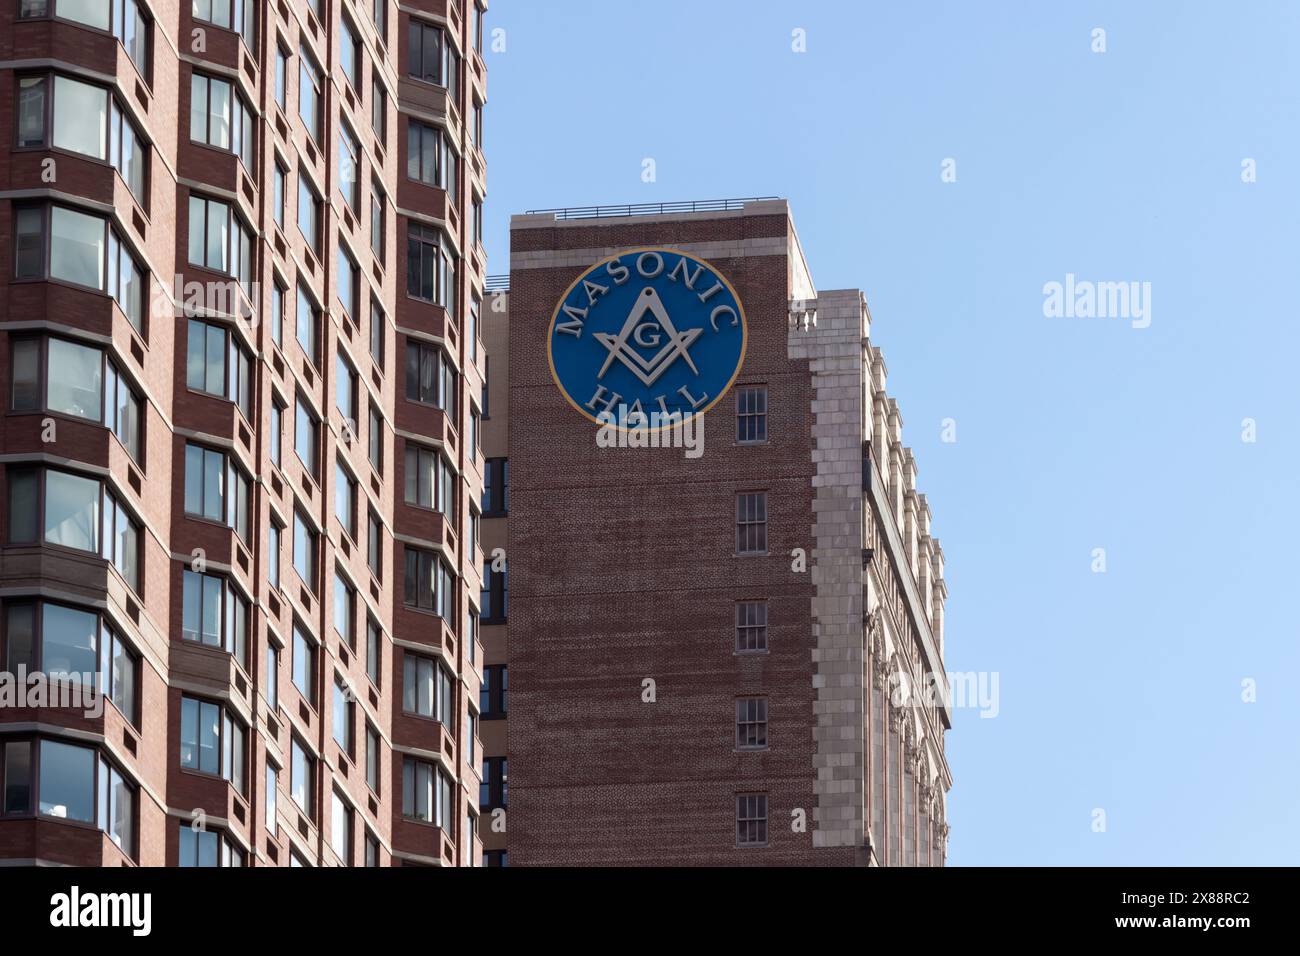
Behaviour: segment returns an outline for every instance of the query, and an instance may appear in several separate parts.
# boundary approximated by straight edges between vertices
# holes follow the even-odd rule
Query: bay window
[[[413,221],[408,230],[407,292],[411,297],[443,306],[454,319],[456,313],[455,294],[456,258],[450,246],[439,230]]]
[[[405,552],[404,605],[416,609],[432,611],[450,624],[454,621],[453,614],[454,595],[453,590],[453,576],[442,560],[431,552],[407,546]]]
[[[446,669],[432,659],[404,651],[403,682],[403,712],[434,718],[448,728],[452,727],[452,715],[454,707],[453,679]]]
[[[191,76],[190,109],[190,140],[234,153],[248,170],[252,170],[254,163],[254,116],[236,86],[229,81],[194,71]]]
[[[441,28],[434,24],[412,19],[409,25],[408,38],[408,74],[415,78],[445,87],[454,103],[458,98],[459,57],[451,40]]]
[[[179,834],[178,866],[185,868],[245,867],[245,852],[218,830],[195,830],[189,822],[182,821],[178,824]]]
[[[453,789],[450,780],[441,768],[424,761],[408,757],[403,760],[403,816],[412,819],[437,825],[450,833],[454,808],[452,800]]]
[[[252,242],[251,233],[231,207],[225,202],[190,194],[188,206],[188,261],[190,265],[201,267],[236,278],[247,295],[251,296],[252,268]]]
[[[406,352],[406,400],[435,406],[442,409],[454,420],[457,374],[455,367],[439,346],[408,340]]]
[[[255,50],[255,30],[257,7],[255,0],[191,0],[191,16],[196,21],[202,21],[240,34],[249,50]]]
[[[220,776],[230,782],[234,789],[242,795],[245,791],[247,734],[244,726],[218,703],[187,696],[182,696],[180,764],[182,768]]]
[[[115,363],[99,348],[59,338],[24,337],[11,339],[11,406],[14,411],[45,411],[69,415],[103,424],[117,436],[132,458],[140,460],[140,441],[141,401],[121,376]]]
[[[246,652],[250,617],[248,600],[236,589],[233,583],[220,576],[185,569],[183,575],[182,639],[224,649],[242,666],[247,666]]]
[[[435,449],[422,447],[408,441],[406,445],[404,477],[406,503],[439,511],[454,523],[454,491],[457,484],[454,470]]]
[[[184,509],[187,514],[222,522],[235,531],[242,541],[249,543],[249,517],[251,480],[236,463],[235,459],[222,452],[187,442],[185,452]]]
[[[234,331],[225,326],[190,318],[188,325],[186,372],[186,385],[191,389],[226,398],[236,403],[247,420],[252,416],[251,399],[252,377],[250,353],[241,345]]]

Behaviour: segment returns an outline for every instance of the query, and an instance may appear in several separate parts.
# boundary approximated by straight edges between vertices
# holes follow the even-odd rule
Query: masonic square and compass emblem
[[[548,335],[548,355],[553,376],[569,403],[590,420],[599,423],[604,413],[621,423],[638,412],[645,415],[642,425],[665,427],[704,413],[721,399],[737,377],[744,359],[747,331],[743,308],[733,286],[710,264],[682,251],[666,248],[632,249],[594,264],[568,288],[555,309]]]

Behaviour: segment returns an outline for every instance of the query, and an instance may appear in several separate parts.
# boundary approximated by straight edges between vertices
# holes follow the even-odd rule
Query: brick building
[[[0,6],[0,314],[0,658],[5,674],[40,670],[51,687],[98,686],[107,698],[101,709],[45,706],[0,687],[0,864],[209,865],[456,865],[477,863],[479,759],[473,719],[482,657],[475,643],[479,572],[473,529],[484,464],[476,446],[484,360],[476,325],[486,269],[480,236],[486,170],[480,146],[485,89],[482,0],[10,0]]]
[[[950,719],[945,696],[915,693],[943,669],[943,564],[896,404],[885,392],[885,362],[869,341],[870,315],[861,292],[815,290],[785,201],[733,201],[676,207],[546,211],[512,219],[509,294],[492,297],[483,322],[491,360],[485,433],[484,606],[484,838],[490,861],[515,864],[942,865],[945,847],[944,801],[951,783],[942,743]],[[693,458],[676,448],[601,448],[592,421],[558,389],[547,348],[557,304],[595,262],[642,247],[669,247],[705,260],[731,283],[743,305],[749,335],[742,366],[731,390],[703,418],[703,454]],[[507,833],[489,833],[490,813],[506,803],[506,756],[510,777]],[[593,321],[590,332],[617,330],[622,312]],[[596,385],[591,413],[609,392]]]

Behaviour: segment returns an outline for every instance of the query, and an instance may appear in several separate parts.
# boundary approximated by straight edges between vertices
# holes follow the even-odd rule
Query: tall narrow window
[[[767,496],[765,492],[739,493],[736,498],[736,549],[738,554],[761,554],[767,552]]]
[[[300,45],[299,55],[300,63],[299,92],[299,115],[313,140],[319,143],[321,139],[321,122],[322,116],[320,90],[322,79],[321,71],[305,47]]]

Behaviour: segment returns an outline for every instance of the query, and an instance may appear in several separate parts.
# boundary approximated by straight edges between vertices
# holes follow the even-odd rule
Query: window
[[[381,627],[373,618],[367,615],[366,669],[368,678],[377,686],[381,686],[382,666],[382,646],[383,636]]]
[[[5,740],[0,745],[0,778],[5,782],[0,814],[32,814],[34,804],[39,814],[63,820],[73,820],[94,825],[105,832],[128,856],[134,856],[135,789],[128,784],[117,768],[95,749],[49,738]]]
[[[133,196],[143,207],[146,203],[146,180],[148,159],[147,148],[131,122],[115,100],[111,101],[109,135],[110,153],[109,160],[119,174]]]
[[[408,124],[407,153],[407,177],[427,185],[442,188],[448,192],[451,198],[455,199],[455,190],[457,158],[450,136],[441,128],[411,120]]]
[[[478,727],[478,714],[470,707],[467,711],[466,728],[465,726],[467,759],[470,764],[474,764],[477,759]]]
[[[382,745],[379,733],[371,724],[367,723],[366,730],[366,782],[371,791],[377,795],[381,793],[381,771]]]
[[[45,133],[47,122],[47,89],[50,82],[48,76],[20,77],[17,102],[18,126],[16,145],[19,149],[40,147],[45,145]]]
[[[279,649],[273,644],[268,641],[266,649],[265,695],[269,711],[273,714],[278,708],[279,656]]]
[[[406,397],[408,401],[435,406],[444,410],[450,418],[455,419],[455,401],[457,386],[457,372],[451,361],[439,347],[408,340],[406,351]]]
[[[768,606],[766,601],[742,601],[735,604],[735,651],[741,653],[767,652],[768,648],[767,624],[768,616]]]
[[[137,724],[136,714],[139,656],[108,624],[105,618],[93,611],[42,601],[12,601],[5,604],[2,660],[5,670],[15,674],[21,666],[30,673],[39,671],[52,680],[94,686],[111,701],[131,724]]]
[[[295,621],[293,633],[292,660],[292,682],[304,699],[310,704],[314,705],[315,668],[316,648],[314,640]]]
[[[265,805],[265,825],[268,832],[273,838],[277,835],[277,796],[279,772],[275,766],[268,762],[266,765],[264,789]]]
[[[321,139],[321,128],[322,116],[320,91],[322,79],[322,72],[304,46],[300,45],[299,53],[300,65],[299,92],[299,115],[312,139],[319,143]]]
[[[371,0],[370,4],[372,13],[372,19],[376,30],[382,43],[385,39],[386,25],[386,4],[387,0]]]
[[[357,429],[359,388],[357,374],[344,356],[343,352],[339,351],[336,357],[335,398],[336,406],[343,417],[348,435],[355,435]]]
[[[472,134],[474,146],[481,151],[483,147],[483,121],[484,113],[482,104],[475,102],[473,108]]]
[[[508,558],[500,571],[494,570],[493,561],[485,561],[483,565],[482,585],[480,595],[481,621],[486,624],[504,624],[508,617]]]
[[[455,258],[450,246],[442,237],[437,229],[412,221],[408,231],[408,262],[407,290],[409,296],[443,306],[451,316],[455,317]]]
[[[383,421],[381,413],[372,403],[369,410],[368,431],[368,459],[377,474],[383,475]]]
[[[274,97],[276,103],[282,111],[287,111],[287,79],[288,59],[292,55],[277,43],[274,70]]]
[[[472,199],[471,239],[474,244],[478,245],[482,245],[483,229],[483,201],[476,196]]]
[[[403,712],[433,718],[451,729],[454,704],[453,683],[451,675],[434,660],[405,651],[403,671]]]
[[[737,844],[741,846],[759,846],[766,845],[768,837],[768,796],[764,794],[737,794],[736,799],[736,822]]]
[[[435,824],[450,833],[452,826],[454,808],[451,781],[441,769],[427,762],[406,757],[403,762],[403,815],[408,818]]]
[[[371,509],[368,513],[367,530],[367,566],[376,579],[382,579],[383,526],[380,517]]]
[[[405,561],[404,602],[405,606],[433,612],[451,624],[454,604],[453,576],[442,560],[430,552],[408,546],[405,550]]]
[[[478,648],[479,632],[479,617],[480,613],[478,608],[467,602],[464,637],[468,661],[472,665],[476,665]]]
[[[471,460],[476,460],[481,452],[480,442],[481,430],[480,426],[481,420],[479,409],[471,401],[469,412],[469,439],[466,444],[466,450]]]
[[[270,410],[270,432],[268,437],[269,453],[270,460],[276,468],[280,468],[282,463],[281,451],[283,440],[283,421],[284,407],[278,398],[273,399]]]
[[[257,4],[252,0],[192,0],[192,16],[194,20],[208,22],[212,24],[241,34],[247,47],[252,51],[255,46],[255,27]]]
[[[459,58],[451,42],[438,26],[412,19],[409,25],[408,42],[408,72],[412,77],[446,87],[450,98],[455,102],[458,98],[458,81]]]
[[[347,17],[340,17],[340,64],[343,74],[354,91],[360,91],[361,61],[360,43],[355,30]]]
[[[767,747],[767,730],[768,702],[766,698],[741,698],[736,700],[736,747],[743,749],[761,749]]]
[[[483,720],[501,719],[507,715],[508,693],[508,665],[490,665],[484,668],[483,679],[480,686],[480,715]]]
[[[61,206],[15,207],[15,279],[54,279],[98,290],[113,297],[137,332],[144,328],[145,276],[115,231],[102,218]]]
[[[188,322],[186,372],[188,388],[225,398],[236,403],[246,419],[252,420],[252,375],[250,354],[240,343],[234,331],[223,326],[190,318]]]
[[[190,823],[183,821],[178,824],[179,836],[178,866],[211,868],[222,867],[243,867],[245,863],[245,852],[216,830],[195,830]]]
[[[233,529],[245,543],[249,542],[249,506],[251,481],[235,463],[234,459],[218,451],[187,442],[185,454],[184,507],[187,514],[222,522]]]
[[[496,850],[484,850],[484,866],[491,868],[504,868],[508,867],[508,851],[503,849]]]
[[[98,480],[52,469],[10,468],[8,472],[9,496],[9,537],[11,543],[32,543],[38,541],[100,555],[114,566],[133,590],[139,591],[139,553],[140,527],[129,515],[106,485]]]
[[[736,391],[737,432],[736,439],[738,443],[761,443],[767,441],[767,388],[763,385],[739,387]]]
[[[335,516],[343,529],[353,541],[357,539],[356,526],[357,500],[358,496],[357,483],[351,476],[340,459],[336,459],[335,488]]]
[[[386,122],[386,104],[387,98],[386,91],[380,80],[376,76],[372,81],[372,91],[371,114],[372,130],[381,145],[385,142]]]
[[[115,363],[97,348],[63,339],[11,338],[12,382],[11,406],[14,411],[48,411],[70,415],[102,423],[117,436],[132,458],[140,460],[140,425],[142,418],[142,402],[121,376]]]
[[[359,321],[359,270],[356,263],[340,243],[337,258],[337,297],[343,307],[344,313],[354,321]]]
[[[474,50],[481,55],[483,50],[483,27],[484,9],[475,3],[471,19],[471,42]]]
[[[359,211],[360,199],[360,167],[359,158],[360,148],[355,137],[345,123],[339,123],[339,149],[338,168],[340,192],[348,206],[355,212]]]
[[[182,639],[222,648],[242,665],[247,665],[246,653],[249,618],[249,603],[236,589],[233,583],[222,577],[185,569],[183,573],[183,606]]]
[[[344,753],[351,757],[353,750],[353,694],[342,679],[336,675],[333,692],[332,723],[333,739]]]
[[[190,118],[190,140],[231,152],[238,156],[247,170],[254,169],[253,116],[237,89],[228,81],[195,72],[191,75]]]
[[[299,577],[312,593],[316,593],[315,569],[318,544],[316,531],[302,515],[299,511],[295,510],[294,523],[293,559],[295,570]]]
[[[485,463],[483,492],[481,502],[483,517],[497,517],[507,515],[509,508],[509,471],[507,458],[488,458]]]
[[[298,176],[298,211],[297,220],[300,233],[306,241],[309,249],[319,257],[321,253],[321,218],[320,213],[321,199],[301,167]]]
[[[356,644],[355,612],[356,604],[356,592],[349,582],[336,570],[334,581],[334,627],[341,640],[350,648],[355,650]]]
[[[382,371],[384,367],[384,345],[386,320],[382,307],[377,299],[372,298],[370,313],[369,346],[370,354],[377,368]]]
[[[286,181],[288,172],[277,160],[274,165],[273,178],[273,221],[279,229],[284,230],[284,216],[286,200]],[[279,344],[278,334],[275,343]]]
[[[238,279],[246,294],[251,294],[252,271],[251,256],[252,243],[251,234],[228,204],[214,199],[207,199],[191,193],[189,200],[188,264],[232,276]]]
[[[352,833],[353,811],[336,789],[332,793],[331,827],[330,842],[331,848],[343,866],[353,865],[352,852]]]
[[[736,499],[736,549],[738,554],[763,554],[767,552],[767,496],[765,492],[739,493]]]
[[[320,311],[307,292],[304,286],[300,283],[297,288],[296,317],[296,339],[313,366],[319,367],[319,343]]]
[[[296,399],[295,408],[295,453],[309,474],[314,478],[318,477],[319,420],[300,394]]]
[[[485,812],[506,807],[508,794],[507,779],[507,757],[488,757],[483,759],[482,770],[482,778],[480,786],[480,810]]]
[[[437,450],[423,447],[407,441],[405,448],[405,500],[407,504],[436,510],[444,514],[454,524],[456,476],[454,468],[448,465]]]
[[[290,790],[291,798],[308,818],[314,819],[315,797],[315,758],[295,736],[291,743],[291,757]]]
[[[272,296],[272,309],[271,328],[272,340],[277,348],[283,348],[283,327],[284,305],[286,291],[277,281],[273,287]]]
[[[245,755],[246,733],[244,727],[217,703],[186,696],[182,696],[180,766],[184,768],[221,776],[230,782],[237,792],[244,793]]]
[[[365,861],[364,865],[367,867],[378,867],[380,864],[380,845],[378,839],[367,829],[365,835]]]
[[[372,180],[372,188],[370,208],[370,247],[375,260],[382,266],[385,261],[385,216],[386,196],[377,180]]]
[[[479,548],[480,524],[480,516],[475,506],[471,505],[467,509],[468,518],[467,533],[465,537],[466,554],[468,558],[473,559]]]

